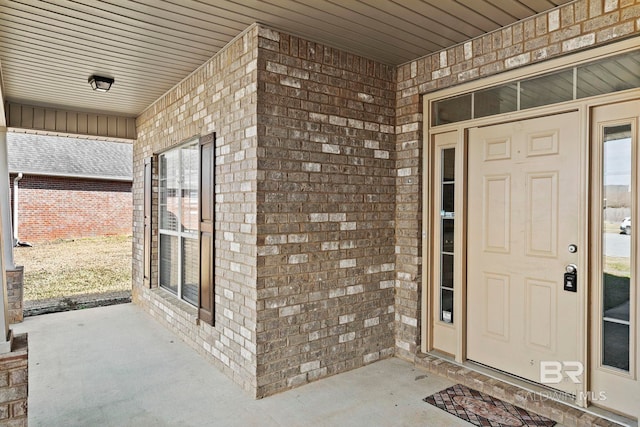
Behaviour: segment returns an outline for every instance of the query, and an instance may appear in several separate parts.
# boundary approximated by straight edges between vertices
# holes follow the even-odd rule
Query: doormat
[[[486,394],[469,388],[459,383],[451,387],[422,399],[426,402],[477,426],[503,427],[551,427],[555,425],[555,421],[502,401]]]

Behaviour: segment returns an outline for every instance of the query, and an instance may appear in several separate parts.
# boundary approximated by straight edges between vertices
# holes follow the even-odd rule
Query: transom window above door
[[[436,126],[512,112],[626,90],[640,87],[640,50],[631,52],[529,78],[519,80],[435,101],[432,105],[431,126]]]

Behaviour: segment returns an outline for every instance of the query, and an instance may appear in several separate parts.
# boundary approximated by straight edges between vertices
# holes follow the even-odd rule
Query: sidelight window
[[[440,266],[439,271],[439,280],[440,320],[447,323],[453,323],[454,263],[454,238],[455,216],[455,148],[445,148],[437,151],[440,158],[440,174],[438,183],[440,192],[439,202],[440,206],[439,249]]]
[[[633,216],[633,195],[636,190],[633,185],[632,128],[629,123],[602,127],[602,166],[603,174],[602,181],[603,211],[601,227],[602,267],[601,314],[601,365],[625,371],[630,371],[630,351],[632,300],[634,278],[632,272],[632,244],[636,227],[630,220]]]

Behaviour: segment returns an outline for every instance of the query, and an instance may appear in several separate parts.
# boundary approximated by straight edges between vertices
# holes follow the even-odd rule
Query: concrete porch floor
[[[131,303],[29,317],[21,324],[11,325],[15,334],[29,333],[29,426],[36,426],[181,426],[427,426],[471,426],[464,421],[422,401],[427,396],[451,386],[457,380],[479,390],[484,386],[496,387],[495,381],[477,374],[470,376],[448,362],[425,362],[433,372],[397,358],[384,360],[260,400],[251,398],[209,362],[139,308]],[[548,402],[534,411],[544,415],[562,411],[565,426],[612,426],[618,424],[572,409],[562,409]],[[515,388],[505,385],[504,393],[510,394]],[[440,371],[451,371],[446,377],[440,376]]]
[[[450,380],[426,372],[407,362],[394,358],[378,362],[359,369],[328,378],[260,400],[252,399],[207,361],[133,304],[118,305],[30,317],[21,324],[13,325],[14,333],[29,333],[29,426],[344,426],[467,426],[471,425],[422,401],[424,397],[453,385]]]

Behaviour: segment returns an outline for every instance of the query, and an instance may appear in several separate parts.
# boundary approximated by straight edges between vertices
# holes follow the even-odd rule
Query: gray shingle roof
[[[64,137],[7,132],[9,172],[40,175],[79,177],[132,181],[132,143],[82,139]]]

